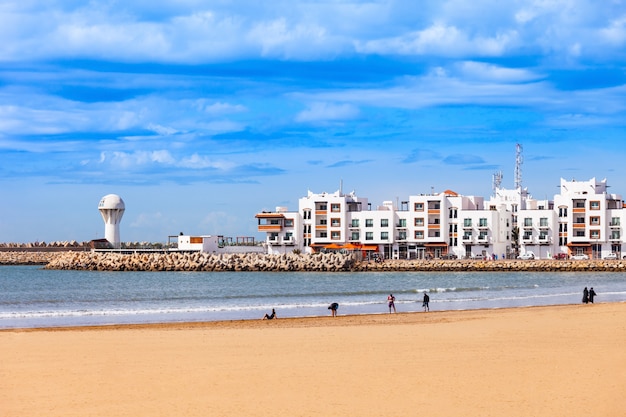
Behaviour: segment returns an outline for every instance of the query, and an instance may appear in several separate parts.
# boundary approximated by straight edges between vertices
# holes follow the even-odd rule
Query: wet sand
[[[618,416],[626,410],[626,303],[415,313],[223,322],[10,330],[0,331],[0,416],[390,416],[426,415],[431,416]]]

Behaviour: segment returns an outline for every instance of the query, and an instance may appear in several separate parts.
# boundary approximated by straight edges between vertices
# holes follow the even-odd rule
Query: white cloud
[[[210,104],[208,104],[206,99],[200,99],[196,101],[196,108],[200,111],[205,112],[212,115],[216,115],[238,113],[243,112],[247,110],[245,106],[237,104],[232,104],[225,102],[213,102]]]
[[[412,55],[437,55],[449,57],[476,56],[501,56],[517,41],[518,35],[516,31],[511,29],[488,36],[479,35],[473,36],[456,26],[438,22],[429,27],[422,30],[412,32],[395,37],[362,42],[356,41],[356,50],[362,53]]]
[[[611,44],[618,46],[623,46],[626,42],[626,16],[622,16],[619,18],[611,21],[607,27],[600,29],[600,33],[601,37]]]
[[[481,62],[471,61],[462,61],[455,65],[456,69],[460,75],[467,80],[472,80],[487,81],[501,83],[514,83],[532,81],[542,78],[543,76],[535,73],[527,69],[509,68]]]
[[[348,119],[353,119],[359,115],[359,111],[358,108],[350,104],[339,104],[324,102],[314,102],[307,109],[299,113],[296,117],[296,121],[301,122],[338,121]]]

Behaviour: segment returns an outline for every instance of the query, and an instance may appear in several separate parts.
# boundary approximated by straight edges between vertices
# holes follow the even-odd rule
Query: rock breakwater
[[[485,272],[489,271],[504,272],[536,271],[541,272],[626,272],[626,260],[499,260],[495,261],[469,260],[387,260],[382,263],[359,261],[349,254],[330,253],[309,255],[301,254],[270,255],[253,253],[243,254],[219,254],[170,252],[166,253],[145,253],[139,252],[128,254],[84,251],[70,252],[47,252],[29,251],[27,252],[0,252],[0,265],[17,265],[21,264],[44,265],[46,269],[119,271],[305,271],[321,271],[332,272],[353,271],[357,272],[374,271],[386,272],[399,271],[446,271],[457,272],[468,271]]]
[[[295,271],[325,271],[330,272],[349,271],[354,269],[355,260],[353,256],[335,253],[307,255],[294,254],[274,255],[258,254],[254,253],[242,254],[174,253],[137,253],[127,254],[92,252],[69,252],[57,256],[45,266],[45,269],[109,271]]]

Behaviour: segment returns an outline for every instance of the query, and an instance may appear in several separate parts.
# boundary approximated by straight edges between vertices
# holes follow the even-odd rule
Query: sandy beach
[[[33,330],[0,331],[0,416],[386,416],[390,415],[467,416],[622,416],[626,407],[626,303],[604,304],[439,312],[242,321]]]

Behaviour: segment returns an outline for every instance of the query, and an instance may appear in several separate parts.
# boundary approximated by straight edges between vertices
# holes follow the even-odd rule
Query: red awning
[[[428,247],[443,247],[448,246],[447,243],[425,243],[425,246]]]
[[[575,242],[571,242],[566,245],[568,246],[578,246],[587,247],[591,246],[591,243],[583,243]]]

